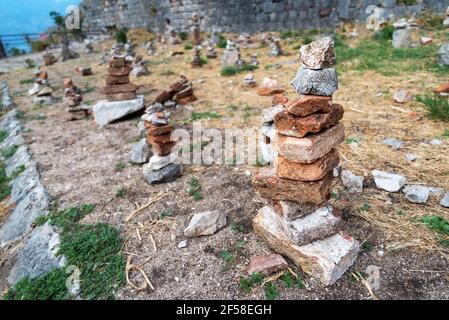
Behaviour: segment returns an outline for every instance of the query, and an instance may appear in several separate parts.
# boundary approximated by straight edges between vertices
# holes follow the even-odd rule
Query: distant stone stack
[[[114,56],[109,63],[108,77],[106,79],[106,86],[101,91],[109,102],[119,101],[130,100],[136,99],[136,91],[138,90],[138,86],[131,84],[129,76],[132,70],[132,63],[128,61],[122,56]]]
[[[191,63],[191,65],[193,68],[197,68],[202,67],[201,56],[201,50],[199,46],[195,46],[193,51],[193,55]]]
[[[155,98],[153,103],[165,104],[166,102],[173,101],[181,105],[185,105],[197,100],[197,98],[194,94],[193,87],[192,85],[184,75],[180,75],[177,80],[172,83],[165,89],[158,94]]]
[[[200,46],[202,42],[201,36],[200,23],[201,18],[197,15],[195,13],[192,18],[192,33],[195,47],[196,46]]]
[[[50,66],[56,63],[57,61],[57,60],[54,55],[50,52],[45,52],[42,57],[43,57],[45,67],[46,66]]]
[[[270,35],[267,39],[271,50],[270,52],[270,56],[275,57],[277,57],[283,55],[284,53],[281,47],[280,40],[281,39],[274,38],[274,37]]]
[[[230,67],[238,67],[244,64],[244,62],[241,58],[240,49],[238,45],[232,41],[231,40],[227,40],[227,44],[224,52],[222,58],[222,66],[223,68]]]
[[[67,110],[70,114],[69,121],[78,120],[81,118],[88,117],[90,108],[82,104],[83,99],[82,94],[80,89],[74,85],[72,79],[68,78],[64,80],[64,101],[67,107],[66,111]]]
[[[217,54],[217,53],[214,47],[213,46],[209,46],[206,48],[206,52],[205,54],[208,59],[216,59],[218,55]]]
[[[152,185],[157,184],[171,182],[175,180],[183,174],[183,167],[176,153],[171,153],[177,142],[171,140],[171,135],[174,130],[174,127],[168,123],[169,114],[162,112],[157,112],[150,114],[145,114],[142,118],[143,121],[148,134],[147,137],[148,143],[152,146],[153,154],[148,164],[144,165],[143,172],[146,182]]]
[[[357,256],[359,244],[354,238],[341,232],[342,220],[341,214],[328,203],[334,168],[339,165],[338,145],[344,141],[344,128],[340,122],[344,112],[343,107],[332,102],[332,96],[339,86],[335,68],[334,43],[329,37],[301,48],[301,59],[303,64],[292,83],[293,87],[302,96],[289,102],[285,106],[278,106],[263,114],[265,123],[275,122],[267,137],[274,140],[274,167],[263,170],[254,178],[253,185],[262,197],[266,199],[267,205],[259,211],[253,222],[256,233],[264,239],[275,251],[288,257],[305,271],[327,285],[334,284],[354,262]]]

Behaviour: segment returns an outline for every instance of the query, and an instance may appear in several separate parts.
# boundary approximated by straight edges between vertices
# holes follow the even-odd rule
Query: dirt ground
[[[126,285],[117,293],[117,299],[265,299],[264,290],[260,286],[247,295],[240,289],[238,283],[251,257],[271,250],[252,232],[251,220],[263,204],[251,185],[251,178],[259,169],[254,166],[185,166],[184,176],[175,182],[158,186],[150,186],[144,183],[141,166],[129,164],[130,148],[138,140],[137,117],[98,129],[92,118],[74,122],[65,121],[67,115],[62,102],[50,107],[35,107],[26,92],[31,84],[20,84],[20,80],[31,79],[33,70],[22,69],[0,76],[8,82],[16,104],[24,113],[25,136],[52,199],[64,208],[86,203],[96,204],[96,210],[84,219],[85,223],[105,222],[119,228],[126,240],[125,255],[132,257],[132,264],[141,265],[156,289],[140,292]],[[366,187],[362,195],[347,194],[339,180],[335,181],[333,202],[345,215],[345,230],[361,241],[369,241],[373,248],[363,248],[354,266],[333,286],[325,287],[290,263],[292,269],[300,275],[306,289],[287,289],[280,280],[275,282],[280,294],[279,299],[367,299],[372,298],[363,283],[355,279],[352,273],[364,272],[369,265],[380,267],[380,289],[373,293],[380,299],[449,299],[448,250],[436,244],[435,234],[424,226],[411,222],[413,217],[425,214],[437,214],[449,220],[449,211],[438,205],[435,197],[425,205],[412,205],[400,194],[389,194],[376,189],[370,175],[371,169],[390,170],[406,175],[411,181],[449,190],[448,139],[438,146],[425,143],[447,128],[444,123],[428,120],[420,106],[414,102],[400,106],[393,103],[392,96],[397,89],[408,89],[413,95],[431,89],[444,80],[430,73],[399,75],[387,78],[374,72],[359,73],[351,71],[340,75],[340,89],[333,99],[345,107],[344,123],[348,138],[364,136],[358,144],[344,144],[341,149],[343,167],[365,177]],[[220,119],[203,121],[203,126],[222,128],[258,128],[261,109],[271,106],[271,98],[258,96],[255,90],[240,87],[244,74],[228,77],[220,77],[220,59],[210,60],[204,68],[192,69],[188,61],[192,53],[186,50],[184,56],[169,57],[172,50],[184,50],[180,47],[158,50],[159,56],[143,56],[150,61],[151,75],[132,81],[141,86],[147,102],[181,73],[192,81],[199,100],[192,105],[195,111],[213,111],[223,115]],[[96,44],[97,53],[46,68],[56,97],[63,97],[63,77],[73,77],[74,83],[85,91],[84,100],[93,104],[101,98],[98,92],[106,75],[106,66],[97,65],[102,48],[110,48],[111,43]],[[299,66],[296,53],[289,44],[284,46],[291,55],[276,58],[268,57],[269,48],[242,49],[243,58],[249,60],[250,52],[258,52],[261,67],[253,73],[259,84],[266,75],[276,79],[285,87],[290,98],[297,96],[288,85]],[[184,239],[183,231],[193,213],[219,209],[227,214],[230,222],[226,228],[213,235],[189,240],[186,248],[178,249],[178,243]],[[402,151],[392,150],[380,142],[387,137],[393,137],[406,141],[406,150],[420,157],[414,164],[405,160]],[[200,182],[204,199],[196,201],[187,193],[188,182],[194,175]],[[136,208],[146,203],[161,192],[164,197],[126,223],[125,218]],[[95,75],[83,78],[73,74],[74,66],[92,66]],[[173,212],[172,216],[153,228],[148,224],[162,212]],[[129,275],[134,283],[141,284],[144,278],[138,273],[133,272]],[[222,257],[222,250],[235,255],[234,261],[226,262]],[[174,119],[182,119],[189,115],[187,110],[175,112]],[[126,189],[126,197],[116,197],[119,188]],[[280,63],[280,69],[264,67],[275,63]],[[358,210],[364,204],[369,204],[370,210]]]

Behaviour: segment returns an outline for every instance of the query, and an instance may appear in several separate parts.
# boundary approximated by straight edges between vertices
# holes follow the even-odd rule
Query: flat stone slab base
[[[106,100],[102,100],[97,103],[93,108],[93,112],[97,125],[104,126],[111,123],[121,119],[129,115],[137,112],[145,108],[143,96],[138,96],[136,99],[120,101],[110,102]]]
[[[349,235],[341,233],[336,233],[321,240],[318,240],[302,246],[296,244],[293,240],[287,224],[283,218],[279,215],[270,207],[266,206],[259,211],[253,221],[253,226],[256,233],[276,252],[289,258],[306,273],[319,280],[326,285],[332,285],[338,280],[355,261],[359,250],[359,242]]]

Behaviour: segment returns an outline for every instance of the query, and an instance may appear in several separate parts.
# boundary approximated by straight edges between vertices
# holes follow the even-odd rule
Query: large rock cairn
[[[106,79],[106,86],[101,89],[101,93],[105,96],[106,100],[99,101],[93,108],[95,119],[98,125],[103,126],[118,120],[124,117],[138,112],[144,108],[144,100],[143,96],[137,96],[136,92],[139,87],[131,83],[129,75],[132,69],[132,63],[123,56],[113,56],[109,63],[108,75]]]
[[[256,233],[266,241],[275,251],[288,257],[306,272],[327,285],[334,284],[354,262],[357,256],[359,244],[354,238],[341,232],[342,218],[338,210],[328,203],[334,168],[340,163],[336,147],[344,141],[344,128],[340,121],[344,111],[342,106],[332,103],[332,95],[338,88],[333,48],[334,42],[329,38],[324,38],[301,48],[301,59],[303,64],[292,83],[296,91],[301,95],[298,99],[288,102],[285,106],[273,111],[269,114],[274,120],[275,133],[267,134],[276,140],[274,144],[276,150],[274,167],[261,170],[252,183],[261,196],[266,199],[267,205],[259,211],[253,222]]]
[[[182,175],[183,169],[181,162],[176,152],[171,153],[177,142],[171,140],[171,135],[174,130],[174,127],[168,123],[169,114],[164,112],[156,112],[150,114],[148,113],[143,116],[142,119],[147,130],[147,141],[152,147],[153,154],[148,163],[144,165],[143,170],[144,177],[147,183],[152,185],[157,184],[172,182]]]

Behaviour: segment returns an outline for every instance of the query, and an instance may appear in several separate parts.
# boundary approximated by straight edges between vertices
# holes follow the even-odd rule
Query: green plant
[[[117,43],[126,44],[128,41],[127,32],[129,31],[125,28],[124,28],[116,31],[116,33],[115,38]]]
[[[176,75],[174,74],[176,73],[171,70],[165,70],[159,73],[161,74],[159,75],[164,76],[169,76]]]
[[[215,112],[192,112],[191,116],[183,121],[185,124],[206,119],[216,119],[221,117],[221,115],[219,113]]]
[[[22,279],[9,290],[3,297],[4,300],[65,300],[71,298],[66,287],[66,281],[68,274],[62,269],[56,269],[38,278],[32,279],[26,277]]]
[[[231,264],[236,260],[236,256],[228,251],[224,250],[220,253],[222,259],[226,262],[227,265]]]
[[[33,40],[35,41],[31,41],[31,48],[32,52],[42,52],[46,50],[50,45],[50,42],[46,40]]]
[[[393,26],[391,25],[386,25],[380,30],[374,34],[374,39],[383,41],[392,40],[394,31],[395,30]]]
[[[218,39],[217,46],[218,48],[222,48],[222,49],[226,48],[227,44],[227,42],[226,38],[222,35],[220,35],[222,34],[218,35]]]
[[[69,228],[74,224],[80,221],[84,217],[89,214],[95,209],[95,205],[89,204],[83,204],[83,205],[62,210],[53,209],[47,216],[41,216],[34,222],[38,225],[41,225],[48,221],[50,224],[64,229]]]
[[[273,282],[269,282],[265,284],[264,287],[265,296],[267,300],[274,300],[278,298],[279,297],[279,293],[274,283]]]
[[[13,146],[2,148],[4,149],[0,150],[0,155],[6,159],[11,158],[15,153],[19,147],[20,146],[15,145],[11,145]]]
[[[374,245],[370,242],[368,241],[364,241],[361,246],[363,250],[370,252],[374,249]]]
[[[293,277],[290,272],[284,272],[280,279],[281,279],[284,284],[287,288],[292,288],[294,283],[294,281]]]
[[[128,191],[124,188],[123,187],[119,188],[116,192],[116,197],[120,198],[124,198],[126,196],[127,192]]]
[[[193,49],[193,45],[189,43],[187,44],[186,45],[185,43],[184,50],[189,51],[187,50],[192,50]]]
[[[429,228],[436,231],[436,232],[444,235],[449,236],[449,222],[445,219],[443,217],[435,215],[431,215],[433,216],[424,216],[419,220]]]
[[[173,215],[173,211],[169,210],[165,210],[167,211],[162,211],[159,215],[159,220],[162,220],[167,217],[172,217]]]
[[[115,291],[124,283],[125,279],[124,271],[125,267],[125,261],[121,251],[123,241],[116,229],[106,224],[99,223],[94,225],[83,225],[77,224],[62,233],[59,254],[64,255],[67,259],[67,264],[77,266],[81,272],[80,291],[83,298],[90,299],[114,299]]]
[[[186,32],[180,32],[179,34],[179,38],[183,41],[187,40],[189,36],[190,35]]]
[[[371,207],[368,203],[365,203],[358,209],[360,212],[369,211]]]
[[[10,196],[11,192],[11,188],[9,184],[10,180],[7,176],[5,170],[6,167],[3,161],[0,161],[0,201],[2,201],[9,196]]]
[[[23,165],[20,165],[15,169],[11,175],[10,179],[12,180],[16,178],[22,173],[26,170],[26,166],[22,164]]]
[[[242,290],[247,293],[250,293],[254,285],[259,284],[261,284],[263,281],[263,276],[259,273],[254,273],[249,277],[240,277],[239,280],[239,285]]]
[[[433,119],[437,119],[445,121],[449,121],[449,103],[447,99],[440,98],[440,97],[434,94],[427,94],[421,95],[416,96],[416,101],[425,105],[427,109],[427,114],[429,118]]]
[[[245,232],[245,228],[244,225],[239,223],[234,220],[231,220],[230,224],[231,228],[232,231],[236,233],[243,233]]]
[[[24,60],[25,65],[27,69],[31,69],[36,67],[36,65],[35,61],[29,58],[28,58]]]
[[[199,62],[200,60],[200,63],[202,66],[208,64],[208,60],[207,57],[201,56]]]
[[[117,171],[122,171],[126,166],[126,164],[122,162],[118,162],[117,164],[116,162],[115,169]]]
[[[8,136],[9,135],[8,132],[4,131],[0,131],[0,143],[2,143]]]
[[[237,67],[233,66],[227,66],[223,68],[220,73],[222,77],[223,76],[232,76],[237,74],[238,72],[238,71]]]
[[[19,83],[22,84],[29,84],[34,83],[34,79],[22,79],[24,80],[20,80]]]
[[[204,198],[201,192],[201,186],[197,178],[196,177],[192,177],[189,182],[189,187],[188,185],[187,191],[189,194],[189,195],[193,197],[195,201],[198,201]]]

